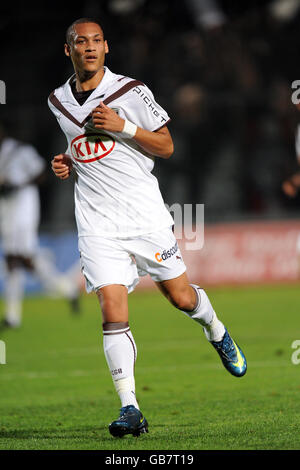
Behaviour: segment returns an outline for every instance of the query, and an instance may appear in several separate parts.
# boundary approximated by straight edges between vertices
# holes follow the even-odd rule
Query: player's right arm
[[[66,154],[61,154],[54,156],[54,157],[51,162],[52,169],[55,174],[59,179],[63,180],[68,179],[71,173],[73,167],[71,157],[70,157]]]

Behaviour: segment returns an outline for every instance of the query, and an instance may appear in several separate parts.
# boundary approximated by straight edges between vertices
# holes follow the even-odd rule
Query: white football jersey
[[[62,86],[54,90],[49,97],[48,103],[67,139],[68,145],[66,153],[71,156],[76,173],[75,184],[75,213],[79,236],[93,236],[128,237],[140,235],[158,230],[173,225],[173,219],[164,204],[156,178],[151,172],[154,165],[154,157],[147,153],[131,139],[124,139],[117,133],[99,130],[94,127],[91,118],[91,111],[102,101],[116,111],[121,118],[127,119],[143,129],[155,132],[169,121],[169,116],[160,105],[156,103],[152,93],[143,83],[133,79],[112,73],[108,68],[104,67],[105,71],[102,81],[90,95],[82,106],[76,100],[70,86],[73,76]]]

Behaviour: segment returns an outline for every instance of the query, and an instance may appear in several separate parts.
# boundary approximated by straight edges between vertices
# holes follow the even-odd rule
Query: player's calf
[[[201,324],[209,341],[220,341],[225,333],[225,327],[218,319],[205,291],[198,286],[193,284],[189,284],[187,280],[186,273],[179,278],[163,282],[159,284],[159,288],[172,304],[178,309],[182,311],[191,318]]]
[[[198,302],[197,297],[193,288],[189,285],[188,285],[184,288],[178,289],[177,291],[173,292],[167,292],[166,296],[173,306],[180,310],[185,311],[193,311]]]

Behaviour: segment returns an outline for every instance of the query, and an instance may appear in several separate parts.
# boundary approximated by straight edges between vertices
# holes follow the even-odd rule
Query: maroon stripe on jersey
[[[63,114],[70,120],[75,124],[80,127],[83,127],[81,123],[66,109],[55,95],[53,90],[49,97],[49,101]]]
[[[80,122],[66,109],[55,95],[53,91],[49,96],[49,101],[66,117],[72,122],[79,127],[84,127],[84,126],[92,116],[91,113],[81,122]],[[132,80],[126,84],[114,93],[108,96],[102,103],[107,104],[115,100],[136,86],[144,86],[144,83],[138,80]]]
[[[144,83],[138,80],[132,80],[126,84],[114,93],[106,98],[103,102],[106,105],[112,101],[113,101],[121,96],[127,92],[131,89],[137,86],[144,86]]]

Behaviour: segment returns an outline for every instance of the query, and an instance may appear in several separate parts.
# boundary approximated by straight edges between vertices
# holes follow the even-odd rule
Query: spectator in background
[[[300,18],[299,1],[280,0],[257,2],[224,2],[217,0],[150,0],[104,0],[84,2],[81,16],[97,16],[109,22],[108,39],[117,55],[108,58],[110,68],[123,71],[127,76],[137,76],[150,87],[163,107],[170,110],[172,119],[174,99],[180,90],[191,83],[201,87],[208,110],[203,119],[209,134],[199,133],[198,157],[194,160],[193,173],[183,172],[180,164],[172,170],[172,176],[183,182],[185,198],[195,189],[194,181],[199,177],[197,201],[205,204],[207,216],[214,222],[223,221],[229,214],[235,219],[257,216],[287,216],[296,206],[296,201],[283,198],[281,189],[282,169],[280,157],[284,165],[293,160],[293,150],[285,145],[295,128],[282,115],[277,105],[284,93],[283,87],[289,93],[291,81],[299,78],[295,62],[297,55]],[[1,60],[8,88],[14,90],[12,113],[15,118],[16,129],[25,141],[30,141],[47,153],[61,147],[54,126],[48,123],[47,110],[41,105],[45,93],[72,70],[64,58],[55,57],[54,52],[64,33],[63,28],[69,20],[69,7],[61,3],[59,19],[42,3],[30,12],[24,3],[12,17],[21,32],[29,21],[32,27],[26,30],[27,50],[36,58],[27,68],[28,57],[19,50],[17,37],[11,37],[11,48],[3,48]],[[70,205],[59,203],[71,195],[70,186],[57,190],[57,186],[49,184],[47,197],[43,198],[46,191],[44,186],[41,198],[48,207],[59,207],[59,221],[63,230],[74,228],[70,213]],[[161,185],[165,200],[170,204],[176,201],[163,163],[156,169],[162,172]],[[21,68],[28,69],[22,81],[28,93],[20,89],[11,62],[11,49]],[[58,213],[54,210],[41,221],[46,222],[47,230],[57,226]],[[54,22],[57,34],[52,40],[54,45],[46,50],[47,32]],[[3,21],[2,26],[3,35],[14,29]],[[208,169],[205,188],[201,186],[202,174]],[[175,139],[175,118],[169,124]],[[207,144],[217,147],[217,151],[206,151]],[[185,136],[178,134],[178,138],[184,148]],[[179,147],[176,142],[176,161],[179,161]],[[32,86],[37,75],[39,79],[39,87]],[[57,66],[55,70],[52,65],[55,59]],[[39,41],[29,35],[38,35]],[[191,146],[187,140],[186,149]],[[189,198],[184,203],[192,203]]]
[[[207,111],[207,98],[206,93],[199,83],[189,82],[179,87],[174,94],[172,106],[174,115],[176,119],[170,122],[170,126],[175,144],[175,157],[172,169],[172,175],[170,178],[170,169],[162,164],[160,167],[160,178],[163,182],[164,187],[171,200],[181,203],[188,201],[191,203],[196,203],[201,201],[203,187],[206,174],[207,164],[209,160],[207,157],[213,146],[214,141],[210,137],[210,131],[212,131],[212,124]]]

